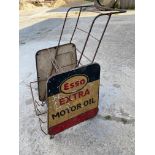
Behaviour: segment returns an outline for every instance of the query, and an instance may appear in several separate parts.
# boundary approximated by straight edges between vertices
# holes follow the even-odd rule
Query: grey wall
[[[120,2],[119,3],[119,7],[123,9],[131,9],[135,8],[135,0],[119,0]]]

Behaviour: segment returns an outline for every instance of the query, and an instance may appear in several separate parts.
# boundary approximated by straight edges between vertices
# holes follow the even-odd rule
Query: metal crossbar
[[[96,50],[94,53],[94,55],[91,61],[91,63],[93,63],[95,59],[99,48],[103,37],[104,35],[110,20],[111,16],[111,15],[121,13],[127,12],[125,10],[109,8],[108,12],[102,11],[96,12],[99,13],[93,20],[91,24],[90,28],[88,32],[78,27],[78,23],[79,23],[80,16],[83,10],[85,11],[87,11],[83,9],[86,8],[95,8],[94,5],[86,5],[84,6],[78,6],[69,8],[66,14],[62,29],[58,43],[57,48],[57,52],[58,50],[58,49],[61,43],[63,32],[64,34],[64,31],[67,19],[70,11],[75,9],[79,9],[79,12],[77,17],[75,26],[73,30],[73,32],[71,36],[70,43],[72,42],[75,35],[75,33],[77,29],[86,33],[87,33],[87,37],[84,43],[83,50],[82,48],[81,54],[76,67],[78,67],[80,63],[83,56],[86,57],[82,54],[84,54],[89,38],[90,37],[94,38],[94,39],[99,42],[98,43]],[[97,19],[101,17],[102,16],[108,16],[108,18],[104,28],[101,35],[100,39],[98,39],[94,36],[91,33],[95,23]],[[90,12],[91,12],[91,10],[87,10]],[[92,12],[94,12],[93,10]],[[78,51],[79,53],[79,50]]]
[[[77,29],[83,32],[88,34],[88,32],[82,29],[77,27]],[[94,36],[91,34],[90,35],[91,37],[98,41],[100,40],[98,39]]]

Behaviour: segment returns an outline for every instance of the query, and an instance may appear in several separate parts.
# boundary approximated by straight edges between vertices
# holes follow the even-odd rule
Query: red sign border
[[[65,130],[66,129],[67,129],[76,125],[87,120],[96,116],[98,112],[98,108],[94,108],[96,109],[93,109],[84,113],[81,113],[83,114],[77,116],[77,117],[72,118],[68,120],[53,127],[49,128],[48,133],[50,135],[55,135]]]

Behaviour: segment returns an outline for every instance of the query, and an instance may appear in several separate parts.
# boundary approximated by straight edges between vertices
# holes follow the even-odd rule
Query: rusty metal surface
[[[76,53],[76,48],[74,44],[70,43],[71,44],[60,45],[57,52],[57,47],[54,47],[41,50],[36,53],[36,63],[37,73],[38,85],[38,89],[39,97],[40,101],[45,101],[46,99],[46,81],[50,76],[55,74],[58,72],[63,72],[68,71],[74,68],[75,68],[77,62]]]

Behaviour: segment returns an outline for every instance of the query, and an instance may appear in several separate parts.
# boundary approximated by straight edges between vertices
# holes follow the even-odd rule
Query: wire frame
[[[40,100],[37,91],[38,93],[38,84],[39,82],[43,82],[46,83],[48,78],[48,76],[50,76],[54,74],[58,74],[67,71],[65,70],[64,70],[63,66],[59,65],[57,61],[57,57],[60,49],[63,45],[61,45],[63,34],[64,36],[64,31],[66,27],[66,23],[68,18],[69,18],[69,13],[73,10],[78,10],[77,18],[76,18],[74,27],[70,38],[68,44],[72,44],[73,42],[73,40],[76,34],[76,31],[80,30],[82,32],[86,34],[86,38],[84,42],[83,41],[83,46],[82,50],[79,50],[78,46],[75,44],[76,49],[76,53],[79,54],[79,58],[76,61],[76,63],[73,67],[72,65],[72,69],[78,68],[78,67],[83,65],[81,60],[84,58],[88,60],[89,64],[93,63],[96,57],[103,38],[110,20],[112,15],[115,14],[124,13],[127,11],[120,9],[118,9],[108,8],[108,11],[101,11],[97,9],[94,5],[86,5],[82,6],[78,6],[69,8],[66,14],[62,28],[58,42],[57,46],[53,48],[55,48],[54,56],[50,59],[50,64],[54,70],[54,72],[52,72],[48,75],[45,76],[47,76],[46,79],[39,79],[39,77],[38,76],[38,80],[30,83],[31,94],[32,96],[35,112],[36,114],[39,118],[40,127],[42,132],[47,135],[47,118],[48,104],[46,98],[46,94],[44,100]],[[87,10],[97,13],[97,14],[92,21],[89,29],[86,31],[78,27],[79,25],[79,20],[81,16],[81,13],[83,13]],[[103,16],[107,16],[107,20],[105,23],[105,24],[101,30],[100,28],[100,33],[101,35],[99,39],[92,35],[92,30],[95,25],[96,21],[101,17]],[[94,53],[91,58],[89,57],[85,54],[86,48],[88,46],[88,42],[90,38],[91,38],[97,41],[96,50],[95,48]],[[52,134],[51,137],[52,138],[53,138]]]

